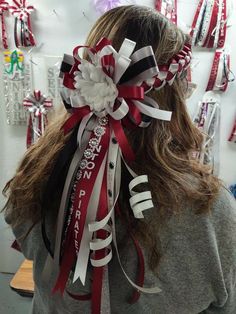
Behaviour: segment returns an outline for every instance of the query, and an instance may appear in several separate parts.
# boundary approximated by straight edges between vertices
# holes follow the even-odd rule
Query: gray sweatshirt
[[[151,272],[146,264],[145,286],[159,286],[162,291],[158,294],[152,295],[142,294],[137,303],[131,305],[127,301],[132,294],[133,289],[127,281],[121,270],[115,254],[109,265],[110,302],[112,314],[192,314],[203,313],[236,314],[236,202],[226,189],[222,188],[219,196],[212,209],[210,214],[195,215],[193,209],[185,208],[181,214],[173,216],[162,229],[160,236],[164,254],[161,260],[158,277]],[[24,256],[34,261],[34,270],[35,292],[33,300],[31,314],[60,314],[73,313],[90,314],[90,301],[76,301],[66,294],[62,298],[58,295],[52,295],[51,292],[57,275],[53,271],[47,279],[42,279],[42,273],[47,253],[42,239],[40,224],[37,224],[25,241],[20,243]],[[123,265],[131,279],[135,279],[137,264],[136,251],[128,240],[120,249],[121,257]],[[68,283],[69,292],[82,294],[90,292],[91,275],[91,269],[89,269],[85,287],[78,282],[72,286]],[[13,230],[17,240],[25,231],[26,225]],[[9,213],[6,217],[7,224],[12,221]],[[118,233],[122,231],[122,226],[118,224]],[[143,254],[147,257],[148,253],[145,249]]]

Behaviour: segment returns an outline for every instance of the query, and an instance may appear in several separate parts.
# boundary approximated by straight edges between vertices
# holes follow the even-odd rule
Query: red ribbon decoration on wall
[[[215,54],[210,75],[206,91],[219,91],[224,92],[227,90],[228,86],[229,83],[234,81],[235,77],[233,73],[230,69],[230,55],[227,51],[223,50],[216,50]]]
[[[4,49],[8,49],[8,43],[6,29],[5,21],[4,17],[4,13],[8,11],[9,7],[9,6],[8,2],[4,1],[5,0],[0,0],[0,9],[1,25],[1,33],[2,45]]]
[[[163,14],[165,16],[169,19],[175,24],[177,25],[177,0],[156,0],[155,2],[155,6],[156,10]]]
[[[192,44],[198,46],[209,48],[223,48],[225,43],[226,38],[227,24],[227,0],[210,0],[208,1],[200,0],[194,17],[191,29],[190,35],[193,39]]]
[[[14,35],[15,43],[16,47],[28,47],[35,46],[35,41],[34,36],[32,30],[30,16],[31,14],[34,10],[34,6],[26,4],[26,0],[13,0],[14,5],[9,6],[9,10],[11,13],[15,18],[15,24]]]
[[[43,95],[42,96],[41,91],[37,90],[34,91],[34,92],[26,97],[23,102],[23,106],[25,107],[29,114],[28,122],[27,135],[27,148],[37,141],[38,138],[43,135],[46,126],[48,122],[47,116],[48,110],[52,108],[53,107],[52,100],[48,99]]]

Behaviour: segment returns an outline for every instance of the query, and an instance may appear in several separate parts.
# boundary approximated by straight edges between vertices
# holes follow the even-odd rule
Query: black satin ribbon
[[[152,68],[157,66],[156,61],[153,55],[142,59],[128,67],[128,68],[120,79],[119,84],[122,84],[129,81],[138,76],[144,72]]]
[[[74,63],[74,59],[71,55],[65,54],[64,55],[63,60],[61,64],[60,70],[60,74],[59,77],[62,78],[63,78],[63,77],[65,73],[69,73],[70,72],[72,68]]]
[[[50,209],[50,205],[53,203],[53,199],[58,193],[58,189],[62,194],[65,179],[67,174],[70,163],[72,159],[77,148],[77,141],[78,125],[73,131],[69,139],[63,148],[58,157],[49,178],[45,187],[41,202],[42,214],[42,235],[45,246],[50,255],[53,257],[54,253],[53,252],[52,246],[46,231],[46,219],[47,213]],[[59,198],[60,200],[61,194]]]
[[[18,37],[16,36],[18,36],[17,32],[18,24],[18,20],[19,19],[15,18],[14,29],[14,39],[16,47],[19,47]]]

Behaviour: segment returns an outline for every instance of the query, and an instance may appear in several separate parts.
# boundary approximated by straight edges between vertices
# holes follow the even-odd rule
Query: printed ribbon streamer
[[[228,140],[228,141],[236,143],[236,118],[234,124],[232,131]]]
[[[223,48],[225,43],[227,26],[227,0],[200,0],[194,17],[190,34],[192,38],[192,45],[199,46],[209,48]]]
[[[2,45],[4,49],[8,49],[8,43],[6,29],[5,21],[4,17],[4,13],[8,11],[9,7],[9,6],[8,2],[4,1],[5,0],[0,0],[0,12],[1,24],[0,29],[1,27],[1,33]]]
[[[156,10],[160,12],[169,19],[175,24],[177,25],[177,0],[156,0],[155,2],[155,6]]]
[[[219,175],[219,155],[220,123],[220,96],[215,94],[211,92],[207,92],[204,96],[203,101],[199,103],[197,114],[195,115],[194,122],[197,127],[202,131],[204,136],[204,140],[202,148],[200,152],[196,153],[196,157],[201,163],[209,165],[211,167],[212,171],[215,175]]]
[[[214,59],[211,72],[208,83],[206,91],[220,91],[224,92],[227,90],[228,84],[229,82],[233,82],[235,80],[235,76],[234,75],[230,69],[230,55],[225,49],[223,50],[217,50],[215,53]]]
[[[24,69],[23,64],[24,57],[22,52],[15,50],[12,52],[10,51],[4,52],[4,58],[7,65],[8,63],[8,66],[6,66],[5,73],[6,73],[10,76],[8,77],[14,78],[16,74],[16,73],[23,72]]]
[[[45,212],[42,227],[44,242],[53,259],[53,266],[59,269],[59,273],[53,292],[64,292],[70,274],[74,266],[73,282],[79,279],[85,285],[89,258],[93,269],[92,295],[75,296],[68,292],[70,296],[80,300],[92,299],[92,314],[99,314],[105,303],[104,298],[109,298],[101,291],[109,291],[103,287],[107,284],[103,279],[108,270],[107,266],[112,257],[112,242],[115,248],[121,268],[130,284],[137,290],[144,293],[160,293],[159,287],[147,288],[143,287],[144,269],[143,257],[140,247],[134,238],[134,244],[137,250],[141,275],[137,283],[132,282],[125,272],[120,259],[116,241],[114,212],[119,195],[121,176],[121,159],[133,178],[129,186],[131,198],[130,205],[135,218],[142,220],[144,211],[153,207],[151,191],[137,192],[137,186],[142,185],[147,186],[148,180],[147,175],[137,176],[130,167],[136,157],[126,137],[124,128],[147,127],[153,119],[171,121],[171,112],[159,109],[158,104],[145,95],[152,88],[159,89],[167,83],[169,84],[189,66],[191,55],[190,49],[188,45],[165,66],[158,68],[151,45],[133,52],[137,43],[125,39],[118,53],[112,46],[110,41],[104,38],[93,48],[80,46],[74,49],[73,57],[66,54],[62,63],[60,76],[63,80],[62,98],[66,109],[72,114],[63,126],[64,133],[68,134],[72,130],[71,137],[59,156],[48,182],[43,202],[46,209],[48,193],[51,193],[61,173],[68,163],[70,164],[61,199],[61,203],[58,216],[55,246],[53,253],[45,228]],[[87,52],[90,61],[79,58],[79,52],[83,47]],[[133,300],[137,300],[139,295],[136,290]]]
[[[53,104],[51,100],[47,99],[47,97],[41,94],[40,90],[36,90],[31,94],[29,95],[24,99],[23,104],[24,108],[26,109],[29,115],[28,119],[27,140],[27,148],[37,141],[39,137],[43,135],[48,121],[47,116],[48,110],[52,109]]]
[[[12,51],[4,51],[4,70],[3,74],[4,86],[4,100],[6,108],[6,113],[7,123],[13,125],[26,124],[27,119],[25,110],[22,105],[23,100],[30,91],[30,71],[31,69],[28,63],[24,61],[24,56],[22,52],[18,50]]]
[[[16,47],[28,47],[35,46],[35,41],[34,36],[32,30],[30,16],[31,14],[34,10],[34,6],[26,4],[26,0],[12,0],[15,5],[9,6],[9,10],[11,13],[15,18],[14,36],[15,42]]]

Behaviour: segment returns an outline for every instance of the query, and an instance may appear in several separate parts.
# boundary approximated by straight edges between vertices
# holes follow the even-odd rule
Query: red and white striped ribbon
[[[13,0],[14,5],[9,6],[9,10],[11,13],[15,18],[15,31],[14,35],[15,39],[15,43],[17,47],[26,47],[35,46],[35,41],[34,36],[32,30],[30,17],[31,13],[35,10],[34,6],[26,4],[26,0],[22,0],[18,1],[17,0]]]
[[[177,0],[156,0],[155,2],[155,6],[156,10],[160,12],[169,19],[175,24],[177,25]]]
[[[192,45],[199,46],[207,48],[223,48],[225,43],[227,26],[227,0],[200,0],[194,17],[192,25],[190,34],[192,38]]]
[[[34,6],[30,5],[26,5],[26,0],[21,0],[18,2],[17,0],[13,0],[14,5],[9,6],[9,9],[12,15],[16,18],[20,20],[27,20],[32,12],[34,11]]]
[[[172,85],[176,77],[180,77],[183,72],[189,69],[191,61],[192,51],[191,52],[191,47],[189,44],[185,44],[183,49],[176,55],[172,57],[168,64],[163,65],[159,65],[159,70],[160,70],[158,74],[154,79],[147,82],[146,81],[147,85],[153,86],[155,88],[154,89],[158,90],[165,86],[166,84],[171,85]]]
[[[4,49],[8,49],[8,45],[6,29],[5,21],[4,17],[4,13],[9,10],[9,6],[8,2],[4,1],[5,0],[0,0],[0,9],[1,25],[1,37],[2,45]]]

